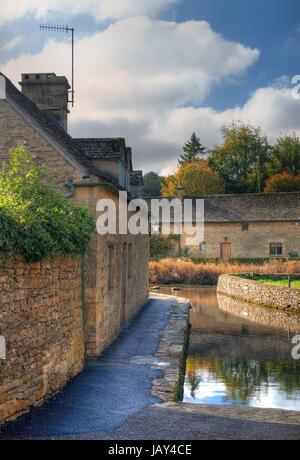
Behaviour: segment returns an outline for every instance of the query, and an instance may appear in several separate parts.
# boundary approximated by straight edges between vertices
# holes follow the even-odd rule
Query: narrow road
[[[0,439],[64,438],[75,439],[150,439],[155,440],[230,439],[300,439],[300,424],[277,423],[234,418],[221,415],[202,413],[201,406],[195,410],[179,404],[167,405],[151,394],[152,380],[163,377],[162,371],[152,366],[158,362],[155,355],[159,347],[161,337],[169,321],[172,310],[172,302],[166,298],[155,298],[150,300],[140,314],[100,358],[89,362],[82,374],[73,379],[65,389],[47,401],[43,406],[34,409],[16,421],[8,424],[0,430]]]

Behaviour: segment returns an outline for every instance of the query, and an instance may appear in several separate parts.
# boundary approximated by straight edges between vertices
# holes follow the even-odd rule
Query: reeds
[[[218,278],[221,274],[240,274],[247,273],[270,274],[279,274],[300,273],[300,261],[284,261],[276,260],[266,262],[260,265],[254,264],[245,264],[218,262],[211,262],[200,264],[196,264],[191,260],[183,258],[178,259],[170,258],[150,262],[150,285],[165,284],[192,284],[212,285],[217,284]]]

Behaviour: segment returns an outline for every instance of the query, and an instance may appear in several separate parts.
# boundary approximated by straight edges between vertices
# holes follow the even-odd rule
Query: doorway
[[[232,252],[231,247],[231,243],[225,242],[220,244],[220,254],[221,260],[226,261],[228,261],[231,257]]]

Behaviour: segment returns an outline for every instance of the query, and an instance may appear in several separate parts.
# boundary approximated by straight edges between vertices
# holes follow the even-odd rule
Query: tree
[[[272,150],[272,154],[269,167],[269,172],[275,174],[273,173],[288,172],[294,174],[300,174],[300,139],[294,134],[280,137],[277,141],[275,145]]]
[[[300,174],[296,175],[291,174],[286,172],[276,174],[267,180],[266,185],[264,191],[267,193],[291,192],[300,192]]]
[[[211,152],[210,165],[218,172],[225,182],[227,192],[262,192],[264,182],[267,177],[266,167],[270,157],[270,147],[266,138],[262,133],[260,128],[257,128],[249,124],[245,124],[241,122],[234,122],[227,126],[223,126],[222,131],[224,141],[223,145],[215,147]]]
[[[165,197],[173,197],[177,195],[177,191],[179,187],[182,187],[188,196],[202,196],[214,194],[219,194],[224,192],[225,188],[224,184],[218,173],[209,166],[206,160],[198,160],[191,163],[183,164],[178,169],[175,175],[167,177],[162,188],[162,195]]]
[[[150,172],[146,174],[145,173],[143,180],[144,184],[142,188],[141,196],[144,197],[159,197],[161,193],[161,188],[164,181],[164,178],[160,176],[154,172]]]
[[[183,152],[180,157],[179,160],[179,165],[184,165],[182,164],[190,163],[198,159],[206,154],[206,149],[202,145],[199,138],[196,135],[196,133],[193,133],[189,140],[190,141],[187,141],[183,148]]]

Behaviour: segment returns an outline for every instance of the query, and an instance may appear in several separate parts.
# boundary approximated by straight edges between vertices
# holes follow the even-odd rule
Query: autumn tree
[[[276,174],[267,180],[266,185],[264,191],[267,193],[292,192],[300,192],[300,174],[297,175],[286,172]]]
[[[266,138],[262,133],[260,128],[255,127],[249,124],[245,124],[241,122],[234,122],[229,125],[222,128],[223,144],[214,148],[211,152],[210,165],[218,172],[225,182],[227,192],[262,192],[264,182],[267,177],[266,166],[270,157],[270,147]]]
[[[283,172],[288,172],[294,174],[300,174],[300,139],[294,134],[280,137],[277,141],[272,150],[272,155],[270,159],[269,168],[269,172],[273,174]]]
[[[206,155],[206,151],[205,147],[201,145],[200,139],[201,138],[197,137],[196,133],[193,133],[189,140],[186,142],[183,148],[183,152],[180,157],[178,163],[179,161],[179,165],[190,163],[197,160]]]
[[[180,166],[175,174],[175,175],[167,177],[162,188],[162,195],[165,197],[176,197],[178,188],[182,186],[187,196],[205,196],[207,195],[224,193],[225,187],[224,183],[217,172],[211,168],[206,160],[198,160],[191,163],[187,163]]]

